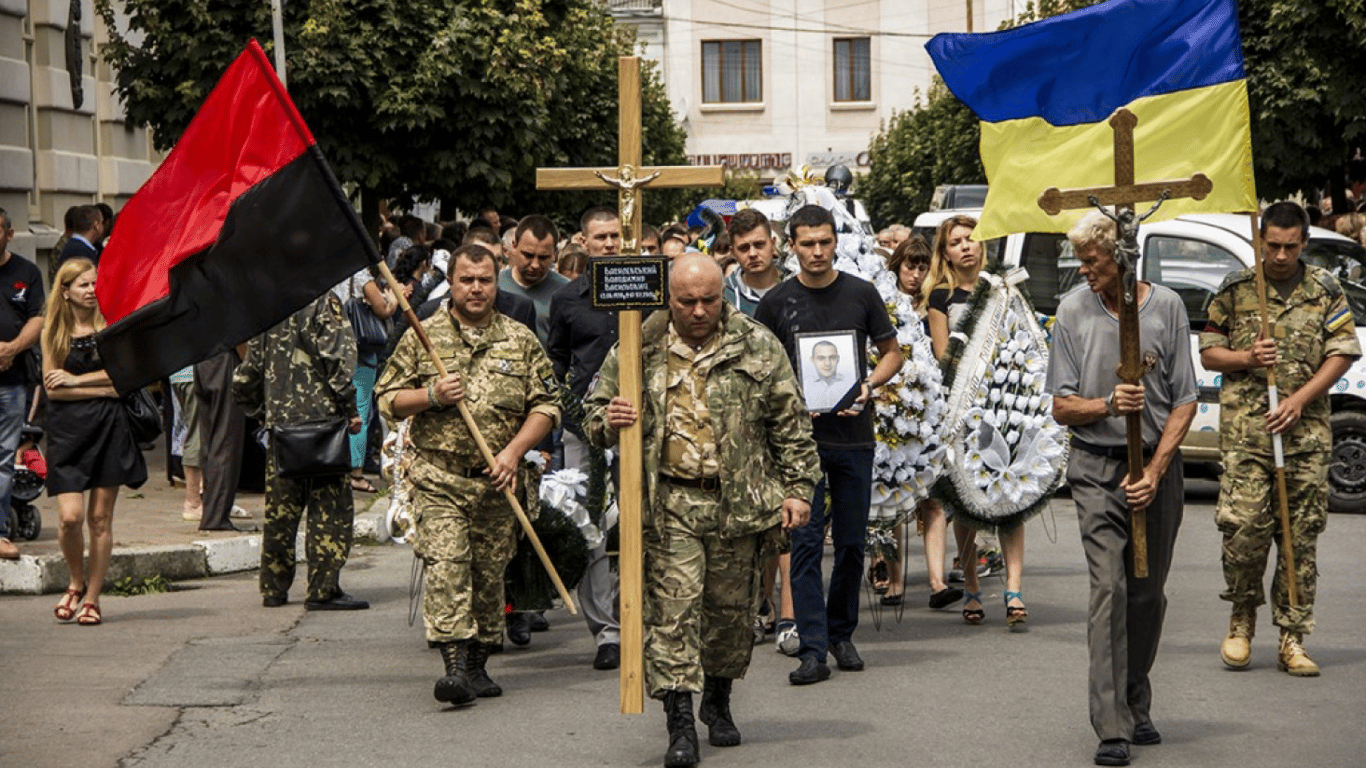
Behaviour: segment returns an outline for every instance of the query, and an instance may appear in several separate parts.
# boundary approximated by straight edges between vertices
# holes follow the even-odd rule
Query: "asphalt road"
[[[407,620],[411,554],[404,547],[358,547],[343,577],[348,590],[372,600],[373,610],[349,614],[306,613],[299,602],[277,609],[261,609],[252,573],[185,583],[169,594],[105,599],[106,624],[98,629],[59,624],[50,617],[55,596],[0,598],[0,655],[5,671],[0,766],[480,766],[654,766],[662,764],[666,730],[658,703],[648,702],[643,717],[618,714],[616,675],[590,669],[593,645],[580,619],[554,611],[551,631],[492,660],[489,670],[507,694],[461,711],[441,707],[430,694],[441,661]],[[1071,502],[1063,497],[1028,528],[1024,590],[1030,611],[1027,634],[1006,631],[998,579],[988,579],[987,623],[966,627],[955,612],[929,611],[920,548],[912,546],[909,602],[902,616],[866,610],[856,639],[869,668],[802,689],[785,682],[795,663],[765,645],[757,648],[748,678],[737,684],[734,709],[745,745],[722,751],[703,744],[704,766],[800,765],[973,767],[1090,765],[1095,741],[1087,719],[1085,692],[1086,577]],[[1275,670],[1275,632],[1266,613],[1259,624],[1251,670],[1226,671],[1216,653],[1227,623],[1212,510],[1213,484],[1193,483],[1170,583],[1167,628],[1154,673],[1154,719],[1166,739],[1160,747],[1135,747],[1135,766],[1357,766],[1366,750],[1366,640],[1361,545],[1366,539],[1366,516],[1333,516],[1320,545],[1319,628],[1307,645],[1325,673],[1318,679],[1294,679]]]

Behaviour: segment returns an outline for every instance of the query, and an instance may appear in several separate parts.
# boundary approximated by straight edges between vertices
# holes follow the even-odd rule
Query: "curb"
[[[260,566],[261,538],[259,534],[238,537],[196,541],[186,545],[139,546],[113,549],[107,580],[108,584],[126,577],[142,580],[159,574],[169,581],[188,580],[255,570]],[[70,578],[63,556],[55,553],[35,556],[21,555],[19,560],[0,560],[0,594],[51,594],[64,592]],[[354,526],[354,539],[383,544],[388,538],[379,538],[385,511],[381,510],[356,515]],[[296,546],[300,561],[304,560],[303,534],[301,529]]]

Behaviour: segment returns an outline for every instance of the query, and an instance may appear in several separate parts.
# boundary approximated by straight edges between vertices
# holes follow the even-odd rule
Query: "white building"
[[[928,89],[934,69],[923,45],[938,32],[989,31],[1024,9],[1024,0],[605,0],[617,23],[636,26],[642,55],[659,62],[672,106],[688,133],[687,152],[692,165],[721,164],[733,170],[752,169],[766,180],[804,163],[819,173],[833,163],[843,163],[856,172],[869,166],[868,146],[882,121],[915,105],[916,93]]]

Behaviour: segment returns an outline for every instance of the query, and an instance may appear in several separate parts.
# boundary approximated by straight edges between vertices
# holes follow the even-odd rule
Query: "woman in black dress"
[[[147,479],[146,465],[129,428],[124,408],[99,358],[94,334],[105,325],[95,299],[96,266],[87,259],[70,259],[60,266],[47,308],[42,336],[44,387],[47,396],[48,494],[57,498],[60,517],[59,540],[70,574],[69,586],[53,613],[62,622],[75,618],[82,625],[99,625],[102,620],[99,598],[108,569],[112,548],[112,516],[119,485],[138,487]],[[90,538],[88,562],[84,553],[83,525],[88,525]],[[87,507],[83,493],[91,490]]]

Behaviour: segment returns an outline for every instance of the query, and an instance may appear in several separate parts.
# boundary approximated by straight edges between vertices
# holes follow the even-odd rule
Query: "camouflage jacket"
[[[1351,312],[1339,284],[1326,270],[1307,264],[1302,280],[1286,300],[1276,290],[1268,288],[1267,311],[1279,354],[1275,370],[1278,391],[1282,399],[1307,384],[1329,356],[1360,357],[1361,350]],[[1270,453],[1272,440],[1264,421],[1269,409],[1266,368],[1254,368],[1222,374],[1220,400],[1220,438],[1224,449]],[[1198,339],[1201,351],[1214,347],[1248,351],[1261,331],[1256,276],[1250,268],[1229,274],[1210,303],[1208,324]],[[1300,422],[1282,437],[1286,455],[1327,451],[1331,448],[1330,405],[1327,397],[1319,397],[1305,406]]]
[[[732,538],[767,530],[780,522],[782,501],[788,497],[810,500],[821,472],[809,415],[782,344],[765,328],[726,304],[721,315],[721,343],[707,374],[705,390],[719,456],[722,511],[721,536]],[[642,334],[642,359],[644,402],[640,408],[643,434],[644,499],[648,509],[645,524],[660,526],[664,515],[656,512],[661,498],[658,479],[665,437],[664,404],[667,386],[669,312],[657,312],[644,323]],[[617,442],[617,431],[606,424],[606,405],[618,392],[618,348],[611,349],[586,404],[585,433],[593,444],[608,448]]]
[[[353,330],[339,300],[329,292],[248,343],[245,358],[235,371],[232,384],[232,397],[252,416],[263,419],[266,427],[340,417],[350,418],[358,413],[353,379],[356,363],[356,345]]]
[[[460,374],[464,382],[465,402],[491,449],[496,453],[514,438],[531,413],[542,413],[558,424],[560,412],[552,367],[533,331],[495,311],[489,325],[481,329],[460,328],[448,310],[439,311],[421,323],[448,372]],[[456,406],[424,411],[414,416],[409,436],[414,447],[429,460],[435,460],[451,468],[477,468],[485,463]],[[381,413],[394,424],[393,401],[400,390],[424,387],[439,377],[439,371],[411,328],[399,342],[375,386]]]

